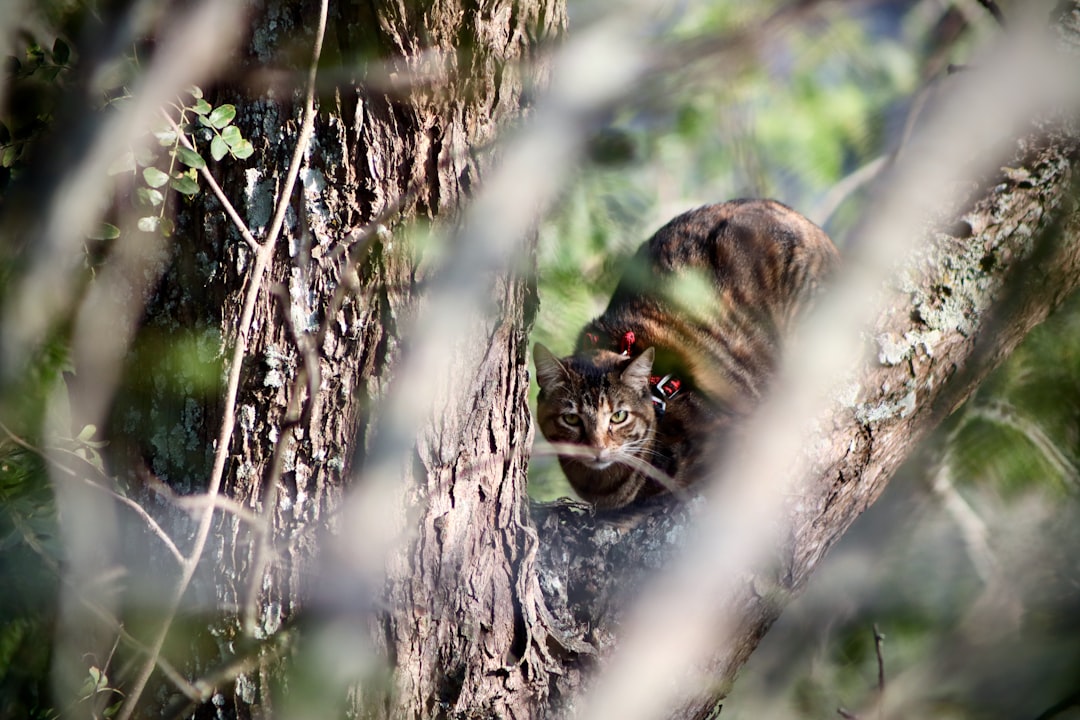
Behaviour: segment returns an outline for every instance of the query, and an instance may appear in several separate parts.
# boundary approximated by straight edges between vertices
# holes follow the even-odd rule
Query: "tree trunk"
[[[148,310],[144,338],[185,326],[212,363],[214,338],[248,342],[237,400],[236,423],[221,493],[256,517],[219,511],[196,592],[217,607],[236,607],[238,613],[215,622],[214,637],[273,639],[312,593],[320,545],[333,531],[349,477],[361,486],[402,354],[402,334],[422,308],[424,290],[438,274],[438,256],[453,254],[454,247],[427,249],[417,242],[429,220],[449,228],[492,158],[485,147],[526,108],[525,90],[544,81],[543,51],[558,38],[566,21],[562,0],[502,0],[479,4],[457,0],[441,3],[331,3],[323,74],[350,68],[357,74],[321,89],[314,133],[281,235],[262,279],[250,326],[242,326],[244,297],[257,261],[214,197],[204,190],[178,217],[173,263]],[[445,348],[445,377],[467,377],[468,394],[439,396],[442,413],[420,428],[401,474],[405,506],[383,512],[408,514],[416,533],[387,560],[385,603],[371,640],[393,659],[392,702],[365,687],[357,702],[364,713],[427,718],[461,712],[526,717],[545,688],[513,657],[525,647],[519,615],[527,520],[525,470],[532,429],[527,406],[526,333],[536,306],[529,267],[491,278],[488,315],[474,318],[458,344]],[[211,100],[238,106],[237,123],[257,148],[248,164],[226,160],[212,169],[258,240],[264,237],[300,131],[303,89],[274,85],[261,100],[235,89],[249,81],[223,87]],[[120,423],[153,427],[156,418],[170,418],[161,438],[143,436],[140,449],[152,473],[180,492],[202,491],[211,473],[222,400],[195,408],[182,392],[158,394],[148,408],[119,410]],[[309,55],[319,3],[270,0],[256,12],[239,77],[256,79],[269,64]],[[222,687],[214,703],[228,702],[239,714],[270,712],[273,660],[241,671],[231,691]],[[201,658],[195,673],[232,660],[232,642]],[[520,255],[533,257],[532,239],[525,239]],[[430,387],[448,387],[440,377]]]

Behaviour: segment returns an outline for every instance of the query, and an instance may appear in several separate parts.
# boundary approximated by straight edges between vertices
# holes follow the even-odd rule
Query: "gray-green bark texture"
[[[452,220],[483,178],[486,144],[523,112],[525,87],[542,80],[541,50],[558,36],[566,19],[560,0],[449,1],[438,3],[332,3],[323,77],[315,133],[252,323],[223,495],[271,522],[264,533],[236,512],[220,512],[197,593],[236,614],[215,627],[216,646],[197,668],[204,676],[239,647],[239,637],[270,638],[305,608],[324,532],[340,532],[335,515],[350,483],[364,483],[366,463],[379,441],[382,400],[392,393],[409,326],[438,267],[402,229],[412,221]],[[667,543],[685,513],[662,507],[634,529],[567,507],[541,508],[529,519],[524,476],[532,430],[526,406],[528,327],[535,299],[527,275],[516,271],[485,278],[495,312],[477,316],[459,342],[445,348],[446,377],[466,375],[468,392],[439,397],[440,413],[418,429],[401,478],[403,506],[387,509],[411,530],[385,561],[385,586],[357,606],[389,672],[354,694],[355,711],[371,717],[555,717],[568,714],[590,671],[615,644],[623,592],[672,552]],[[1078,138],[1064,126],[1023,137],[1006,176],[994,178],[948,232],[936,232],[929,253],[870,334],[898,342],[936,332],[933,354],[917,341],[864,369],[859,398],[837,418],[782,552],[784,571],[767,579],[767,599],[748,582],[728,594],[738,633],[713,662],[718,678],[728,682],[831,545],[878,496],[902,459],[1077,283],[1080,273],[1080,221],[1073,203]],[[257,96],[226,82],[214,98],[240,107],[238,122],[257,147],[254,165],[216,168],[223,185],[244,198],[242,213],[256,233],[265,228],[298,131],[299,95],[256,69],[301,64],[313,30],[316,3],[270,0],[255,13],[236,75],[271,83]],[[218,338],[234,343],[251,254],[208,193],[180,214],[172,266],[149,309],[146,337],[184,330],[211,356]],[[210,466],[220,407],[213,401],[159,400],[146,413],[173,419],[136,446],[150,471],[180,491],[197,491]],[[266,716],[274,709],[269,680],[278,667],[268,660],[215,687],[237,716]],[[719,697],[707,692],[672,717],[705,717]],[[1075,19],[1078,6],[1070,3],[1063,17]],[[320,382],[294,384],[305,372]],[[370,68],[342,78],[345,67]],[[430,74],[421,84],[397,81]],[[334,293],[348,283],[339,307]]]

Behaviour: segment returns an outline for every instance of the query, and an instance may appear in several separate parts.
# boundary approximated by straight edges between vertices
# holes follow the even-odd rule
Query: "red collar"
[[[662,415],[666,409],[667,402],[676,396],[681,388],[681,380],[668,374],[662,377],[658,375],[650,376],[649,383],[652,390],[651,396],[658,415]],[[621,337],[618,344],[620,353],[628,357],[631,356],[636,340],[635,332],[627,330]],[[586,333],[585,337],[588,345],[595,348],[600,347],[600,337],[594,333]]]

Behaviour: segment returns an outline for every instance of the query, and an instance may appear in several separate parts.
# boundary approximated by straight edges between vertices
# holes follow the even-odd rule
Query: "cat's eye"
[[[628,410],[622,409],[615,412],[611,414],[610,420],[612,424],[620,424],[624,422],[628,419]]]
[[[563,413],[560,417],[561,421],[566,425],[575,427],[581,425],[581,419],[579,415],[575,413]]]

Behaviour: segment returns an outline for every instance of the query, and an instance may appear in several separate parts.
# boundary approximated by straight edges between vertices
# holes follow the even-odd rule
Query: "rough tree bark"
[[[377,53],[387,69],[323,91],[316,130],[289,218],[256,308],[224,494],[272,521],[263,536],[251,536],[237,513],[220,513],[205,584],[221,603],[241,609],[218,636],[272,637],[301,607],[322,529],[333,527],[348,476],[362,483],[368,453],[377,441],[380,399],[392,392],[403,328],[423,305],[423,288],[436,269],[399,229],[408,220],[452,217],[482,175],[485,161],[472,152],[492,139],[498,126],[521,113],[525,73],[535,70],[537,47],[558,35],[565,20],[560,0],[451,1],[440,3],[333,4],[330,57],[345,62]],[[660,512],[633,530],[565,507],[539,509],[539,567],[531,564],[537,541],[526,511],[525,468],[531,429],[525,402],[527,329],[535,299],[524,274],[494,277],[489,297],[499,312],[476,319],[470,332],[446,352],[446,376],[468,374],[468,393],[438,397],[444,411],[419,430],[404,481],[406,506],[392,511],[408,517],[414,532],[387,560],[385,597],[375,613],[373,639],[391,664],[390,693],[364,697],[363,712],[388,717],[543,717],[568,713],[597,652],[611,649],[628,579],[661,564],[672,548],[657,539],[684,521],[682,512]],[[964,214],[964,234],[938,236],[933,251],[874,329],[884,360],[864,375],[861,395],[835,421],[833,441],[818,459],[817,478],[796,513],[782,575],[762,580],[777,591],[765,600],[750,583],[731,593],[741,632],[716,663],[720,677],[731,679],[790,596],[799,590],[828,548],[876,497],[913,444],[971,391],[984,374],[1072,289],[1080,276],[1080,222],[1071,203],[1077,137],[1045,134],[1023,146],[1010,171]],[[210,336],[234,340],[251,254],[207,195],[179,217],[177,257],[148,315],[162,328],[182,321]],[[217,169],[226,188],[247,188],[244,212],[254,230],[264,227],[296,134],[298,108],[289,91],[274,88],[257,101],[225,88],[219,99],[236,101],[245,133],[257,142],[256,164],[250,169],[225,165]],[[185,418],[178,434],[145,440],[151,469],[180,490],[196,490],[212,456],[215,408],[184,405],[154,411]],[[312,32],[313,3],[269,0],[253,19],[248,64],[254,68]],[[223,692],[240,714],[270,711],[264,678],[249,670]],[[292,423],[294,382],[313,357],[322,383],[309,398],[302,424]],[[346,281],[356,288],[329,317],[334,290]],[[702,717],[717,699],[710,695],[678,716]],[[429,76],[430,81],[403,92],[393,77]],[[1041,277],[1035,288],[1010,282],[1021,270]],[[1018,299],[995,316],[990,308],[1014,290]],[[328,328],[320,346],[305,350],[325,320]],[[284,455],[280,479],[272,473],[275,449]]]
[[[148,310],[144,336],[187,328],[211,360],[219,336],[228,348],[244,332],[249,343],[237,405],[237,421],[221,493],[269,522],[262,528],[234,512],[218,513],[197,592],[238,613],[215,623],[216,638],[272,638],[295,613],[311,588],[320,538],[333,527],[349,476],[362,483],[368,454],[377,441],[381,400],[392,387],[404,328],[423,306],[423,289],[439,265],[414,242],[410,227],[437,219],[447,227],[482,176],[496,132],[524,114],[528,89],[544,85],[545,59],[566,24],[563,0],[450,1],[446,2],[331,3],[324,65],[335,85],[322,85],[316,126],[282,235],[262,285],[250,331],[239,324],[254,255],[209,192],[180,211],[171,268]],[[386,610],[378,619],[373,639],[393,662],[393,704],[364,695],[364,713],[433,718],[450,712],[519,717],[543,688],[511,659],[523,644],[518,602],[526,517],[525,468],[532,433],[527,406],[526,341],[536,298],[528,271],[490,278],[490,316],[476,317],[457,345],[445,348],[445,374],[470,377],[467,395],[439,397],[443,412],[419,430],[403,479],[408,507],[386,510],[409,514],[419,530],[412,542],[387,561]],[[236,79],[226,83],[211,100],[237,104],[237,122],[257,146],[251,164],[221,163],[214,172],[257,237],[265,231],[298,135],[302,93],[291,80],[254,97],[239,89],[274,65],[302,65],[312,43],[319,3],[308,0],[267,0],[256,11]],[[200,491],[212,464],[221,404],[194,405],[179,393],[158,393],[149,408],[118,410],[126,427],[160,428],[137,448],[154,474],[180,492]],[[216,688],[214,713],[227,703],[239,714],[269,712],[268,665],[243,671],[231,687]],[[196,673],[229,661],[235,646],[223,647],[200,659]],[[522,256],[532,257],[530,240],[523,240]],[[341,81],[342,68],[353,68],[354,76]],[[139,363],[127,375],[137,384]]]

